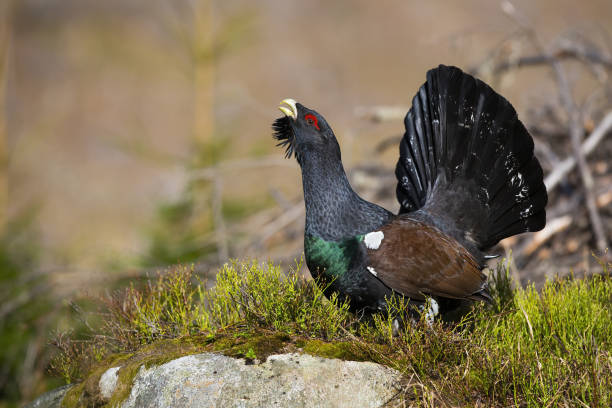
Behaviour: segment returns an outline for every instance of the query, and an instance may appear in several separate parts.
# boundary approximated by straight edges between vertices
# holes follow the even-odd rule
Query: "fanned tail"
[[[406,130],[400,145],[400,157],[396,167],[397,184],[397,197],[401,205],[400,213],[411,213],[410,216],[430,223],[457,239],[472,252],[478,255],[504,238],[527,231],[537,231],[544,227],[547,196],[541,167],[533,152],[533,141],[510,103],[486,84],[456,68],[441,65],[427,73],[427,80],[414,97],[412,106],[405,119]]]

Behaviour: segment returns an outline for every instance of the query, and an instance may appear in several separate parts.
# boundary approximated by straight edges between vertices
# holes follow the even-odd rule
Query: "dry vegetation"
[[[54,341],[59,350],[52,367],[69,383],[79,381],[66,398],[77,406],[96,400],[95,385],[103,371],[112,364],[121,366],[120,377],[137,373],[137,365],[159,363],[184,354],[213,351],[253,360],[264,360],[271,353],[300,350],[316,355],[347,359],[372,361],[392,367],[404,374],[403,390],[388,406],[577,406],[606,407],[612,403],[612,395],[609,385],[612,381],[612,281],[609,274],[610,264],[600,263],[600,274],[587,280],[559,279],[547,282],[539,292],[533,287],[512,289],[506,262],[501,262],[492,277],[495,306],[478,305],[458,324],[446,324],[437,320],[431,327],[425,320],[407,322],[398,334],[394,336],[393,319],[405,317],[409,304],[394,298],[386,313],[360,319],[348,312],[347,305],[334,297],[328,301],[313,280],[305,281],[293,272],[286,273],[273,264],[239,263],[234,262],[219,269],[216,286],[208,290],[188,267],[174,267],[140,289],[131,287],[105,298],[97,324],[91,325],[78,337],[61,335]],[[129,390],[130,378],[124,378]]]

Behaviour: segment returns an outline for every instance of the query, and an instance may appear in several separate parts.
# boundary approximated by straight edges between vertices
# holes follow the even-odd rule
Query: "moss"
[[[107,358],[89,372],[84,381],[71,388],[64,398],[62,406],[68,408],[87,406],[99,407],[105,404],[99,393],[99,382],[102,375],[110,368],[119,366],[117,385],[112,397],[105,406],[118,406],[129,397],[134,379],[142,367],[148,368],[166,363],[184,356],[205,352],[214,352],[236,358],[244,358],[248,361],[252,361],[256,358],[264,362],[270,355],[289,352],[303,352],[315,356],[357,361],[375,361],[371,352],[357,343],[345,341],[328,342],[264,330],[234,330],[225,331],[214,336],[206,335],[188,336],[176,339],[162,340],[143,346],[135,353],[116,354]]]
[[[217,336],[209,346],[208,351],[218,352],[227,356],[241,358],[248,358],[248,355],[254,353],[260,361],[265,361],[268,356],[284,350],[292,343],[292,338],[286,334],[263,331],[249,331],[245,332],[240,332],[224,334]]]
[[[120,368],[117,374],[118,378],[116,387],[114,392],[109,402],[107,406],[114,407],[118,406],[129,397],[134,379],[139,371],[141,366],[140,364],[128,364]]]
[[[79,406],[79,402],[85,386],[85,382],[78,384],[71,387],[67,392],[64,397],[62,401],[62,407],[67,408],[74,408]]]
[[[339,341],[341,342],[326,342],[315,339],[308,339],[302,343],[301,347],[305,353],[321,357],[332,358],[355,361],[373,361],[372,354],[362,346],[357,343],[353,342]]]
[[[284,333],[261,331],[249,331],[217,336],[205,350],[220,353],[227,356],[239,358],[247,358],[251,350],[259,360],[264,361],[273,354],[292,352],[301,352],[320,357],[357,361],[378,361],[374,353],[380,350],[373,350],[370,346],[366,347],[356,342],[344,341],[337,341],[327,342],[322,340],[306,338],[298,336],[290,336]]]

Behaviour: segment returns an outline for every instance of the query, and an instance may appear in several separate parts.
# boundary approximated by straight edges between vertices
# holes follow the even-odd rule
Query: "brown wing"
[[[482,273],[478,264],[468,251],[455,240],[432,226],[401,216],[379,229],[385,234],[378,249],[368,248],[368,265],[382,282],[394,290],[416,300],[424,300],[423,294],[452,298],[469,298],[481,291],[487,277]]]

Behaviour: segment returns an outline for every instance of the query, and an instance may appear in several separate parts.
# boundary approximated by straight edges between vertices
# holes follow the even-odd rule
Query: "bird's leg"
[[[428,327],[432,327],[435,318],[439,313],[439,306],[437,301],[430,297],[427,298],[425,303],[419,306],[420,313],[424,313],[426,323]]]
[[[402,328],[403,324],[400,324],[400,323],[399,319],[395,318],[392,323],[392,336],[394,337],[398,337],[400,333],[400,329]]]

